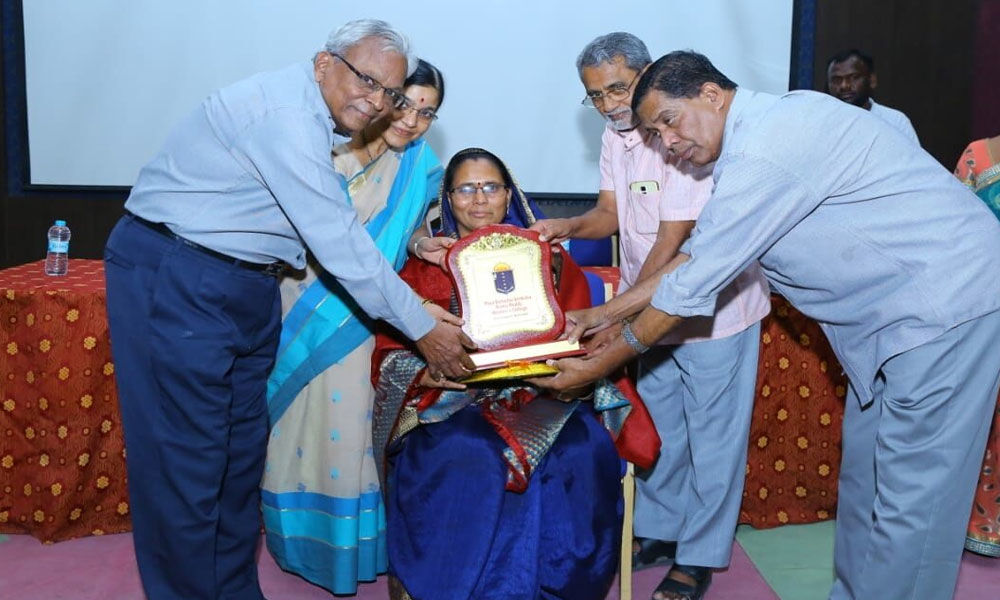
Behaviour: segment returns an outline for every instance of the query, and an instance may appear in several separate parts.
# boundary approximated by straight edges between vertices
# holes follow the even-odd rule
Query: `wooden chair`
[[[627,465],[625,474],[622,480],[624,504],[624,510],[621,543],[621,550],[619,570],[619,592],[620,600],[632,600],[632,568],[633,525],[635,490],[634,466],[630,461]]]

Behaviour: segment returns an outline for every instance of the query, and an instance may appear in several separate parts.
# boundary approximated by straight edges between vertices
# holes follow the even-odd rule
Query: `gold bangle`
[[[433,300],[428,298],[427,299],[423,299],[421,303],[421,306],[424,306],[428,304],[433,302]]]

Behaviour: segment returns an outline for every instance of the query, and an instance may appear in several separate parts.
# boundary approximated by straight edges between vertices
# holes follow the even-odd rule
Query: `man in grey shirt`
[[[919,145],[919,139],[908,117],[900,111],[877,103],[871,98],[872,91],[877,87],[877,76],[872,58],[856,49],[851,49],[838,53],[827,62],[827,93],[845,102],[869,111],[891,125]]]
[[[976,481],[1000,381],[1000,283],[990,251],[1000,237],[1000,224],[979,200],[924,151],[877,117],[815,92],[799,91],[777,96],[738,89],[702,55],[687,51],[671,53],[656,61],[637,83],[632,106],[645,128],[658,133],[672,152],[699,165],[716,160],[713,192],[680,256],[665,267],[660,282],[633,288],[626,293],[652,296],[652,303],[592,357],[555,361],[562,373],[537,383],[558,390],[576,387],[629,360],[688,316],[712,314],[719,292],[753,260],[758,260],[772,288],[822,326],[851,382],[845,410],[835,554],[836,577],[831,599],[951,598],[954,588]],[[570,338],[605,324],[586,311],[567,315]]]
[[[267,434],[266,379],[273,364],[280,333],[280,300],[275,276],[283,264],[304,268],[306,247],[370,317],[384,319],[414,341],[435,376],[461,377],[472,364],[461,347],[473,347],[454,321],[438,321],[398,277],[358,221],[343,180],[333,169],[330,152],[336,141],[362,129],[403,101],[399,89],[415,61],[404,36],[380,20],[351,21],[335,32],[315,58],[275,72],[259,74],[215,92],[174,129],[161,151],[142,169],[126,205],[127,213],[111,233],[105,252],[109,317],[125,439],[136,556],[148,598],[261,599],[254,558],[259,536],[259,483],[262,476]]]

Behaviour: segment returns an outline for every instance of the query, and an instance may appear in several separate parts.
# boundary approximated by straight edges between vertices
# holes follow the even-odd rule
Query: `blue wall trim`
[[[813,89],[814,73],[816,18],[816,0],[794,0],[793,11],[791,61],[789,79],[789,89]]]
[[[2,32],[3,56],[4,104],[5,108],[4,125],[6,152],[6,163],[7,191],[10,196],[21,196],[27,177],[26,101],[24,67],[23,18],[21,0],[2,0]]]

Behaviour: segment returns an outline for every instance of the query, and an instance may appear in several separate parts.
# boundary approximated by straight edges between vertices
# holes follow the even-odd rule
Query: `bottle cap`
[[[62,220],[56,220],[55,223],[56,226],[66,226],[66,221]]]

